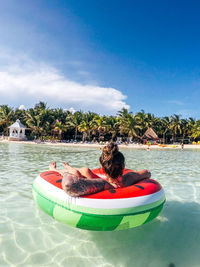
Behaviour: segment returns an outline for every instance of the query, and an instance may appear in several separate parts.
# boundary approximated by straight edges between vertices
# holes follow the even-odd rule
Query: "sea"
[[[62,168],[62,162],[66,161],[74,167],[87,166],[91,168],[99,167],[99,157],[102,151],[98,148],[55,146],[49,146],[45,144],[31,145],[33,144],[0,143],[0,266],[35,266],[106,267],[200,267],[200,150],[190,149],[163,149],[146,151],[141,149],[120,149],[126,159],[126,167],[136,170],[149,169],[152,174],[152,178],[157,180],[163,186],[166,196],[166,202],[163,210],[158,217],[151,222],[136,228],[121,231],[105,232],[88,231],[70,227],[55,220],[37,207],[32,196],[32,184],[37,175],[48,170],[49,163],[56,160],[58,168]]]

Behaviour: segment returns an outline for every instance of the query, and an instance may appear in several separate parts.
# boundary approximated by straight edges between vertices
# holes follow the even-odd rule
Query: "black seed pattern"
[[[139,185],[134,185],[134,186],[139,188],[143,190],[144,190],[144,187]]]

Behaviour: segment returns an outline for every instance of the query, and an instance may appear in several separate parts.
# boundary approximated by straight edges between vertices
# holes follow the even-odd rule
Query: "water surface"
[[[152,177],[162,184],[166,193],[167,201],[163,211],[159,217],[153,221],[140,227],[118,232],[91,232],[72,228],[56,221],[41,211],[35,204],[32,197],[31,188],[33,181],[38,174],[46,170],[51,161],[57,161],[60,168],[62,162],[66,161],[76,167],[87,166],[94,169],[98,164],[98,159],[100,155],[99,149],[48,146],[44,145],[30,145],[9,143],[0,145],[0,266],[59,266],[82,267],[86,266],[117,267],[131,266],[142,267],[162,267],[167,266],[186,267],[190,266],[199,267],[200,255],[200,151],[194,150],[165,150],[151,151],[126,149],[122,151],[126,158],[126,166],[135,170],[150,169],[152,173]]]

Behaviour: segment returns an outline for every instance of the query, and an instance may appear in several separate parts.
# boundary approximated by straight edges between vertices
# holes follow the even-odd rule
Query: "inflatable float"
[[[159,183],[152,179],[145,179],[131,186],[123,188],[106,190],[93,194],[80,197],[70,197],[62,188],[62,177],[58,172],[52,171],[48,171],[40,174],[34,181],[32,189],[35,201],[42,210],[57,220],[71,226],[88,230],[103,231],[122,230],[142,225],[154,219],[159,214],[163,207],[165,200],[165,196],[164,191]],[[93,172],[100,177],[104,178],[105,176],[103,169],[94,169]],[[125,169],[123,173],[124,174],[132,171],[132,170]]]

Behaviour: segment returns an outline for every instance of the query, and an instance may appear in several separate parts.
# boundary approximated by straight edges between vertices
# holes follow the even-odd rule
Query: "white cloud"
[[[72,106],[76,109],[89,110],[103,113],[114,113],[123,108],[121,107],[129,108],[125,101],[126,97],[122,92],[114,88],[108,87],[102,87],[97,85],[87,84],[82,84],[69,79],[64,76],[57,70],[45,64],[37,64],[30,60],[25,62],[18,64],[4,66],[4,68],[0,67],[0,90],[1,98],[8,100],[7,103],[8,105],[11,98],[13,103],[18,100],[20,95],[20,102],[24,102],[25,104],[30,103],[34,104],[38,101],[44,101],[50,104]],[[16,102],[16,106],[20,104]]]
[[[78,60],[73,60],[75,61],[70,61],[69,64],[70,64],[77,67],[83,66],[83,62]]]
[[[186,109],[183,109],[179,110],[175,113],[178,114],[179,114],[184,118],[194,117],[194,118],[198,117],[199,113],[198,110]]]
[[[180,106],[184,105],[184,102],[179,100],[174,100],[176,99],[172,100],[168,100],[167,103]]]
[[[69,107],[69,111],[73,114],[77,111],[72,107],[70,109]]]
[[[84,76],[89,77],[90,75],[91,74],[87,71],[79,70],[77,73],[82,76]]]
[[[20,105],[18,109],[21,110],[25,110],[25,106],[24,105]]]

